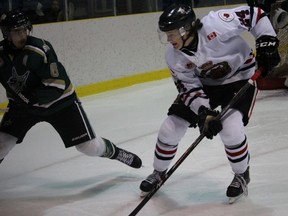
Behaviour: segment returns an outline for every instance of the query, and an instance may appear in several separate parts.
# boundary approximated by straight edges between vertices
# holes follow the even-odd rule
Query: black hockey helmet
[[[193,10],[190,6],[183,4],[172,4],[164,10],[162,14],[159,19],[158,25],[160,30],[163,32],[171,31],[171,30],[184,28],[182,29],[186,31],[191,29],[192,25],[192,23],[196,20],[196,16]]]
[[[22,11],[17,10],[15,11],[10,11],[1,15],[0,23],[0,27],[3,35],[3,38],[7,38],[11,30],[19,28],[27,28],[27,30],[32,31],[32,25],[29,19]]]

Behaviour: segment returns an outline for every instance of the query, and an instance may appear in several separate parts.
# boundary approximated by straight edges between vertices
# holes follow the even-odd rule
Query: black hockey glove
[[[279,64],[280,60],[280,57],[278,51],[279,41],[276,37],[265,35],[267,36],[262,36],[256,40],[256,59],[258,66],[258,68],[262,67],[264,71],[262,72],[261,76],[264,77],[269,73],[269,71]]]
[[[210,109],[203,106],[202,105],[199,109],[198,113],[199,113],[198,125],[201,135],[202,133],[209,139],[213,139],[213,136],[216,136],[222,129],[222,125],[221,120],[215,120],[215,118],[219,113],[219,111],[213,110]]]

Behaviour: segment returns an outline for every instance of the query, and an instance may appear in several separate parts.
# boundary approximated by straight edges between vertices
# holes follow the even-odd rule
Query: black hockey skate
[[[142,162],[140,158],[135,154],[127,151],[123,149],[116,147],[115,151],[115,155],[110,159],[114,159],[119,161],[125,164],[134,168],[140,168],[142,166]]]
[[[5,158],[1,159],[0,160],[0,165],[4,159]]]
[[[104,141],[106,145],[106,151],[102,157],[106,157],[108,158],[117,160],[131,167],[136,168],[140,168],[142,165],[142,160],[135,154],[120,148],[116,146],[113,143],[106,139],[102,138]]]
[[[142,197],[146,196],[149,192],[153,190],[162,179],[166,172],[166,170],[161,172],[159,171],[154,170],[152,174],[149,175],[146,179],[141,182],[140,187],[141,193],[141,197]]]
[[[233,203],[243,196],[243,195],[246,196],[248,195],[248,188],[247,186],[250,181],[249,168],[249,166],[244,173],[240,174],[235,174],[233,179],[231,183],[228,187],[226,193],[226,195],[229,199],[229,203],[231,204]]]

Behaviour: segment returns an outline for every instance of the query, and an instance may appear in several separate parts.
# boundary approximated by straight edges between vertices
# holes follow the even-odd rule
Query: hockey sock
[[[117,157],[119,150],[112,142],[104,138],[102,138],[105,144],[106,148],[106,149],[103,155],[102,156],[102,157],[106,157],[111,159],[115,159]]]

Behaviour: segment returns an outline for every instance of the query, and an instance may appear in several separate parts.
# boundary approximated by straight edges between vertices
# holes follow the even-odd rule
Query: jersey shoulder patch
[[[232,12],[219,11],[218,14],[219,18],[224,21],[226,22],[230,22],[234,20],[235,17],[234,14],[230,13]]]

